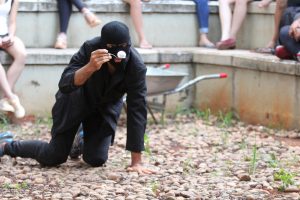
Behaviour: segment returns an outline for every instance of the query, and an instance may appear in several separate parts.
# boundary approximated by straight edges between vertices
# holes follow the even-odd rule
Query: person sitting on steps
[[[84,18],[90,27],[94,27],[99,25],[101,22],[95,14],[89,10],[85,4],[80,0],[57,0],[58,10],[59,15],[60,31],[57,37],[56,42],[54,46],[57,49],[66,49],[67,47],[67,31],[70,18],[71,14],[72,14],[72,5],[73,5],[83,14]]]

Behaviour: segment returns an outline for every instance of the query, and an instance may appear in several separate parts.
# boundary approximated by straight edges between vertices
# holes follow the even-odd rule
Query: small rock
[[[300,189],[296,186],[290,186],[286,188],[285,191],[286,192],[297,192],[295,193],[300,192]]]
[[[258,199],[253,195],[247,195],[246,198],[246,200],[253,200]]]
[[[287,198],[293,200],[298,200],[300,197],[299,193],[293,192],[295,193],[291,193],[287,195]]]
[[[3,184],[11,184],[12,183],[11,179],[8,178],[4,176],[0,176],[0,183]]]
[[[194,194],[191,192],[187,191],[183,191],[179,193],[181,194],[180,195],[185,198],[189,198],[193,197]]]
[[[107,175],[107,178],[110,180],[116,181],[120,180],[121,176],[117,174],[113,173],[111,173]]]
[[[250,181],[251,180],[251,176],[250,178],[249,174],[244,173],[242,174],[238,174],[237,177],[238,177],[240,181]]]

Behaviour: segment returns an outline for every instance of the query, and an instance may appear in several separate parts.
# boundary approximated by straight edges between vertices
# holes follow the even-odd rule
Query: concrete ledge
[[[188,94],[187,98],[182,102],[179,101],[183,94],[168,95],[167,108],[170,112],[182,107],[188,107],[192,105],[198,108],[204,109],[209,107],[213,112],[224,111],[233,111],[244,121],[257,124],[257,123],[278,128],[300,128],[300,98],[299,94],[300,82],[300,63],[293,61],[283,61],[274,56],[259,54],[245,50],[235,50],[221,51],[212,49],[198,48],[193,47],[189,48],[155,48],[150,50],[138,49],[142,56],[147,66],[156,66],[165,63],[171,63],[171,70],[183,72],[190,74],[182,81],[185,82],[203,74],[219,73],[224,72],[228,74],[228,78],[220,80],[208,80],[203,83],[197,84]],[[57,85],[62,72],[77,49],[58,50],[52,49],[28,49],[28,54],[27,65],[18,82],[16,87],[16,91],[24,104],[28,113],[49,114],[54,101],[54,96],[57,90]],[[10,58],[1,51],[0,56],[1,63],[7,66],[10,62]]]
[[[197,46],[199,33],[195,7],[195,3],[191,0],[152,0],[148,3],[143,3],[143,9],[144,29],[147,39],[156,47],[184,47]],[[20,3],[17,25],[17,34],[24,42],[27,48],[48,48],[53,46],[58,32],[58,18],[56,0],[21,0]],[[273,16],[275,4],[271,4],[267,9],[262,9],[257,6],[257,2],[250,2],[247,17],[239,33],[238,38],[237,47],[244,49],[251,49],[263,46],[268,42],[273,30]],[[102,1],[96,0],[85,1],[89,8],[102,20],[103,24],[113,20],[118,20],[124,22],[129,26],[133,42],[137,46],[138,40],[129,12],[129,6],[121,0],[106,0]],[[87,39],[99,34],[101,26],[92,29],[87,26],[81,14],[74,7],[72,16],[70,20],[68,31],[68,46],[71,48],[76,48]],[[211,1],[209,4],[211,14],[209,20],[210,38],[213,42],[217,42],[220,38],[220,25],[218,13],[218,1]],[[253,37],[258,34],[261,37]]]
[[[148,13],[146,12],[157,13],[195,13],[195,4],[193,0],[152,0],[149,2],[143,2],[143,12]],[[129,6],[121,0],[105,0],[101,1],[97,0],[87,0],[84,1],[91,10],[98,13],[105,12],[129,12]],[[57,12],[57,5],[56,0],[20,0],[19,11],[24,12]],[[275,4],[273,3],[268,7],[262,9],[258,7],[258,2],[249,3],[248,13],[273,14],[275,10]],[[218,1],[210,1],[209,4],[210,9],[210,13],[218,13]],[[73,12],[78,12],[75,8]]]
[[[227,50],[221,51],[214,49],[192,47],[188,48],[162,48],[144,49],[137,48],[146,64],[158,64],[162,63],[187,64],[202,64],[202,63],[214,65],[229,66],[236,68],[240,68],[258,71],[270,72],[271,73],[276,73],[299,76],[300,74],[300,63],[292,60],[281,60],[275,56],[272,55],[255,53],[247,50]],[[58,50],[50,48],[33,48],[28,50],[27,65],[50,65],[48,66],[57,65],[67,65],[71,57],[78,49],[72,49]],[[5,65],[10,64],[11,60],[3,51],[0,55],[1,63]]]

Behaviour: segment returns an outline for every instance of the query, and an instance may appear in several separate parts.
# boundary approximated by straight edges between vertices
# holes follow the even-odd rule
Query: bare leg
[[[13,92],[15,84],[21,73],[24,68],[25,64],[26,56],[26,52],[25,47],[22,41],[17,37],[14,38],[14,44],[5,50],[13,57],[13,62],[9,68],[7,72],[7,79],[11,89]]]
[[[152,48],[152,46],[146,39],[145,34],[143,28],[142,8],[142,5],[140,0],[123,0],[126,2],[130,4],[130,14],[136,31],[139,39],[139,47],[142,48]]]
[[[280,21],[284,11],[286,8],[287,4],[287,0],[276,0],[276,7],[274,17],[274,32],[271,40],[266,47],[275,48],[276,43],[279,37],[279,35]]]
[[[227,39],[230,38],[230,31],[232,18],[232,14],[231,10],[230,5],[231,4],[235,2],[235,0],[219,0],[219,13],[221,24],[222,33],[221,40],[222,41]]]
[[[236,0],[233,16],[232,25],[230,33],[230,37],[236,39],[237,35],[238,32],[244,20],[247,13],[247,3],[251,1],[252,0]]]
[[[269,6],[269,4],[273,1],[271,0],[261,0],[258,5],[260,8],[265,8]]]
[[[10,99],[11,99],[15,96],[14,95],[11,90],[10,86],[7,80],[6,73],[4,68],[0,63],[0,87],[4,94],[4,96]]]

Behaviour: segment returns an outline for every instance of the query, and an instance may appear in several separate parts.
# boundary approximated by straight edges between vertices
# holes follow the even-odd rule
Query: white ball
[[[119,51],[117,54],[118,58],[124,59],[125,57],[126,59],[126,53],[123,51]]]

